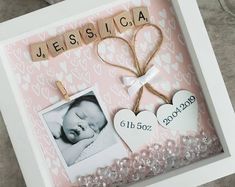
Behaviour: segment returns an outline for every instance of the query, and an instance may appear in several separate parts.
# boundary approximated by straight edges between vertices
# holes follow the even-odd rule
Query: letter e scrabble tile
[[[66,47],[62,36],[59,36],[52,38],[48,40],[47,41],[47,45],[52,56],[55,57],[59,55],[65,51],[66,51]]]
[[[133,22],[131,13],[127,11],[123,12],[114,17],[114,20],[118,28],[119,32],[121,32],[121,33],[125,31],[134,27],[134,23]]]
[[[93,24],[91,23],[87,23],[89,24],[84,25],[80,30],[82,37],[86,45],[87,44],[88,44],[97,40],[98,38],[99,40],[99,35],[97,30]]]
[[[48,50],[46,42],[39,42],[37,43],[31,44],[30,47],[30,51],[31,57],[34,62],[39,61],[47,60],[48,58]]]
[[[112,36],[116,36],[115,27],[114,22],[112,18],[108,18],[106,19],[102,19],[98,21],[98,25],[99,31],[101,38],[104,38]]]
[[[134,22],[136,26],[139,26],[144,24],[149,23],[150,19],[149,21],[149,15],[148,8],[146,7],[136,7],[138,8],[134,8],[133,11]]]
[[[80,30],[71,30],[73,31],[69,31],[64,34],[65,43],[68,50],[69,49],[73,49],[78,47],[82,45],[81,38],[79,31]]]

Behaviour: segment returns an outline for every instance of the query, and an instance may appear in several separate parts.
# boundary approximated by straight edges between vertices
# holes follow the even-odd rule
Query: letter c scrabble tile
[[[97,29],[95,27],[92,23],[87,23],[89,24],[84,25],[80,30],[82,37],[85,43],[88,44],[95,41],[99,38],[99,35]]]
[[[35,43],[30,45],[30,51],[31,57],[34,62],[39,61],[47,60],[48,58],[48,49],[46,43],[47,42],[38,42],[40,43]]]
[[[73,49],[78,47],[82,45],[81,39],[80,35],[79,30],[71,30],[73,31],[69,31],[64,34],[65,43],[68,50],[69,49]]]
[[[66,52],[66,47],[64,43],[63,37],[62,36],[58,36],[53,38],[52,38],[47,41],[47,45],[52,56],[55,57],[64,52],[65,50]]]
[[[134,8],[133,11],[134,22],[136,26],[139,26],[144,24],[149,23],[150,19],[149,21],[149,15],[148,8],[146,7],[136,7],[138,8]]]
[[[121,32],[121,33],[125,31],[134,27],[134,25],[131,14],[129,13],[131,12],[125,11],[121,13],[114,17],[114,20],[118,28],[119,32]]]
[[[101,38],[105,38],[110,36],[114,36],[116,35],[114,22],[112,18],[106,18],[108,19],[104,19],[98,20],[98,25],[99,31]]]

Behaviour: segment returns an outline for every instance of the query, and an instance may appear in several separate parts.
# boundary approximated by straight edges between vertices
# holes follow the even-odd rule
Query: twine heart
[[[154,65],[152,61],[153,59],[158,53],[163,43],[164,37],[161,28],[156,25],[148,23],[138,28],[134,34],[132,39],[133,43],[133,45],[125,39],[117,36],[113,36],[105,38],[98,42],[97,47],[97,52],[98,56],[102,61],[108,65],[124,70],[125,70],[132,74],[138,79],[135,80],[139,80],[138,78],[144,77],[146,78],[146,80],[150,80],[147,76],[147,79],[145,75],[148,71],[150,67],[150,65]],[[132,69],[128,67],[110,62],[104,59],[100,54],[99,47],[100,43],[107,39],[114,39],[119,40],[125,44],[127,45],[131,52],[134,62],[134,64],[135,70]],[[157,43],[153,51],[149,53],[149,55],[146,60],[143,67],[141,69],[140,65],[136,52],[137,35],[144,27],[152,27],[157,30],[160,34],[160,42],[159,44]],[[169,103],[169,99],[164,95],[159,92],[154,88],[151,85],[148,81],[143,81],[141,81],[145,83],[138,86],[139,89],[135,104],[133,108],[134,113],[137,113],[139,110],[140,102],[143,94],[144,88],[143,90],[144,86],[148,91],[164,100],[167,103]],[[138,85],[136,84],[138,83],[134,82],[132,83]]]

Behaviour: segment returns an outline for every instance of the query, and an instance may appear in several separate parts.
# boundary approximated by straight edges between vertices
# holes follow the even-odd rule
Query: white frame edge
[[[235,127],[228,125],[235,117],[219,68],[197,5],[196,0],[171,0],[174,6],[194,64],[197,64],[195,68],[200,80],[208,105],[210,105],[210,112],[216,116],[215,120],[220,122],[220,126],[215,125],[225,150],[224,154],[216,156],[166,174],[143,181],[132,186],[164,186],[168,187],[173,185],[178,186],[194,186],[202,184],[235,172],[235,168],[231,168],[234,160],[235,150],[232,144]],[[0,83],[0,88],[2,92],[0,99],[0,105],[2,114],[15,151],[26,182],[28,186],[42,187],[53,186],[44,158],[30,128],[31,123],[26,117],[26,113],[20,106],[22,105],[19,94],[15,93],[16,87],[12,80],[11,72],[8,71],[4,63],[0,63],[0,72],[1,76]],[[81,7],[73,6],[78,4],[77,0],[67,0],[67,1],[51,6],[7,22],[0,24],[0,42],[28,32],[65,19],[78,14],[78,12],[82,13],[100,6],[105,6],[113,2],[113,0],[104,0],[100,1],[86,0]],[[228,108],[223,108],[226,104]],[[209,62],[210,68],[207,67]],[[197,25],[196,29],[193,25]],[[34,21],[36,18],[37,22]]]
[[[90,11],[94,11],[103,7],[109,4],[113,4],[115,2],[120,2],[120,0],[99,0],[101,1],[88,0],[84,1],[81,6],[73,6],[78,4],[77,0],[67,0],[55,4],[24,15],[2,23],[0,23],[0,43],[5,40],[7,40],[10,38],[14,38],[18,36],[47,26],[72,17],[72,16],[85,13],[89,13]],[[29,24],[24,24],[27,23]]]
[[[49,172],[45,163],[44,157],[38,144],[32,132],[32,125],[29,121],[25,116],[27,116],[25,110],[20,107],[23,103],[18,94],[13,90],[16,90],[16,85],[12,84],[12,77],[10,72],[7,72],[2,59],[1,58],[2,50],[0,47],[0,75],[1,73],[0,86],[1,93],[0,102],[0,108],[2,115],[4,121],[11,141],[18,161],[27,186],[42,187],[53,186]]]

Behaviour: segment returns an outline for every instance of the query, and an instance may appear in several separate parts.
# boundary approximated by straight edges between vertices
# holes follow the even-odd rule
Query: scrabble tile
[[[89,24],[84,25],[80,30],[81,35],[85,43],[88,44],[95,41],[99,39],[99,35],[97,30],[93,24],[91,23],[87,23]]]
[[[98,25],[99,31],[101,38],[105,38],[111,36],[115,36],[116,34],[114,22],[112,18],[106,18],[108,19],[104,19],[98,20]]]
[[[136,8],[135,8],[131,11],[133,11],[134,22],[136,26],[139,26],[144,24],[149,23],[150,20],[148,19],[150,19],[149,16],[148,8],[146,7],[138,7]]]
[[[66,51],[66,47],[62,36],[59,36],[52,38],[48,40],[47,41],[47,45],[52,56],[55,57]]]
[[[48,49],[46,43],[47,42],[38,42],[40,43],[35,43],[30,45],[30,51],[31,57],[34,62],[39,61],[47,60],[48,58]]]
[[[129,13],[131,12],[126,11],[124,12],[123,12],[114,17],[114,20],[118,28],[119,32],[121,32],[121,33],[125,31],[134,27],[134,25],[131,14]]]
[[[81,38],[79,31],[80,30],[71,30],[73,31],[69,31],[64,34],[64,38],[67,49],[73,49],[78,47],[82,45]]]

